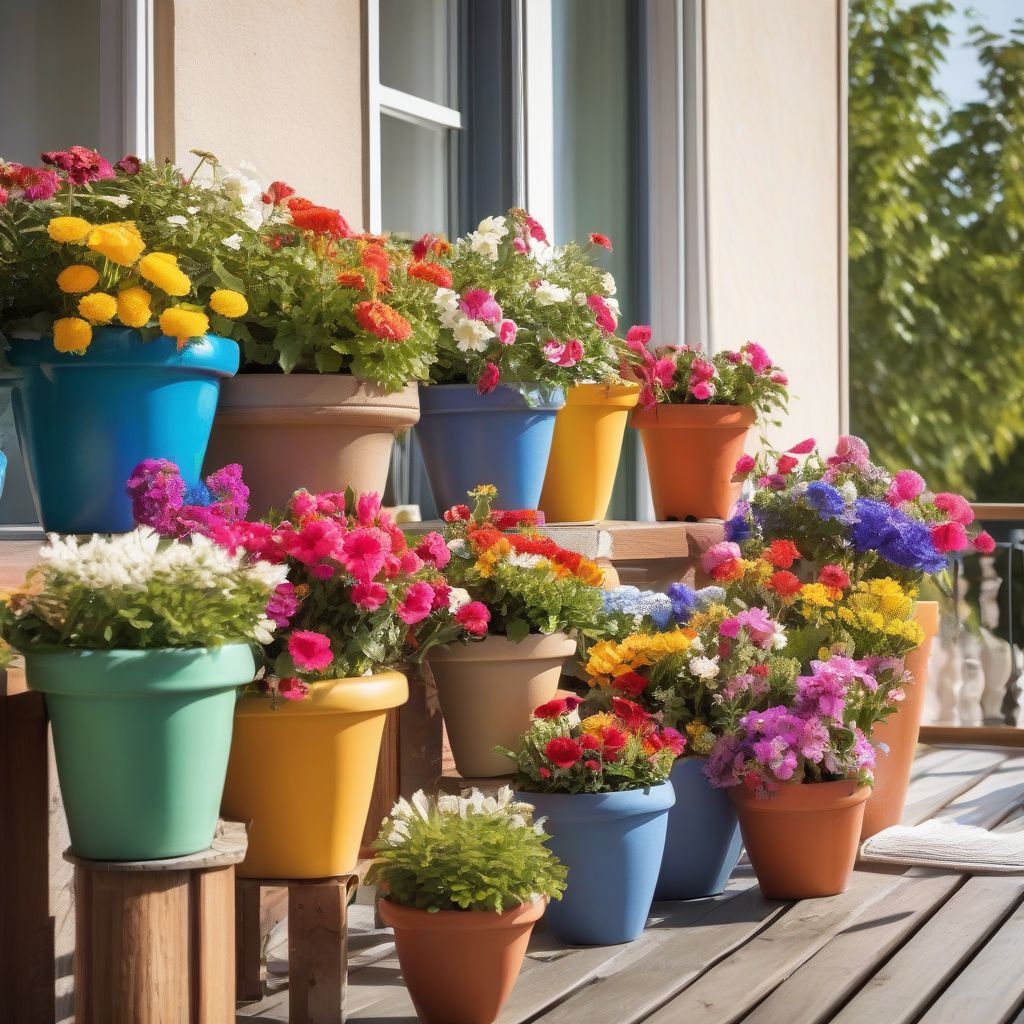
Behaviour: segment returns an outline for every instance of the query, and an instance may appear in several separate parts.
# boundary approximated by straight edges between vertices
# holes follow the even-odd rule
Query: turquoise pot
[[[185,855],[203,850],[212,842],[219,812],[231,741],[237,687],[251,681],[256,671],[252,649],[245,643],[212,648],[135,650],[51,649],[26,653],[25,660],[29,689],[44,693],[52,728],[58,774],[74,852],[80,857],[99,860],[151,860]]]
[[[97,328],[85,355],[57,352],[50,337],[34,340],[11,340],[7,358],[14,370],[12,382],[14,413],[30,483],[44,530],[66,533],[106,533],[130,531],[134,524],[125,484],[136,464],[147,458],[162,458],[177,463],[187,486],[197,484],[219,396],[220,380],[237,372],[240,351],[234,341],[211,335],[194,340],[179,351],[175,338],[161,337],[143,343],[139,330],[118,327]]]

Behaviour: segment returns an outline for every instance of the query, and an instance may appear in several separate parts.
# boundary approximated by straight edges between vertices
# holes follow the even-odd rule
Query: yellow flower
[[[92,225],[82,218],[71,216],[59,216],[51,219],[47,226],[47,231],[51,239],[59,243],[81,243],[92,229]]]
[[[484,578],[489,578],[497,562],[508,556],[511,552],[511,546],[508,540],[503,538],[479,555],[474,567]]]
[[[613,679],[627,672],[650,666],[669,655],[686,651],[691,643],[694,635],[691,629],[677,629],[666,633],[652,634],[631,634],[619,643],[612,641],[601,641],[591,649],[586,671],[591,678],[591,685],[601,686],[610,684]]]
[[[497,489],[495,485],[489,484],[480,484],[473,490],[468,493],[472,497],[494,497],[497,493]]]
[[[101,324],[108,323],[113,317],[117,310],[117,302],[113,296],[100,292],[84,295],[78,302],[78,311],[81,316],[95,324]]]
[[[159,322],[162,333],[166,336],[177,338],[179,348],[183,347],[188,339],[205,335],[209,329],[209,322],[207,317],[204,313],[181,307],[170,307],[161,314]]]
[[[598,735],[606,728],[615,724],[615,716],[607,712],[600,712],[586,718],[581,721],[581,727],[584,734],[589,735]]]
[[[123,290],[119,293],[117,301],[117,315],[122,324],[129,327],[138,328],[146,325],[152,317],[151,304],[152,294],[142,287],[131,287]]]
[[[821,583],[810,583],[802,586],[799,592],[799,597],[808,607],[829,608],[833,602],[834,591]]]
[[[66,293],[78,293],[90,291],[99,282],[99,274],[94,268],[84,265],[77,264],[67,267],[61,271],[57,278],[59,288]]]
[[[101,254],[113,262],[123,266],[132,266],[145,249],[144,240],[133,222],[118,222],[94,227],[88,236],[87,243],[90,249]]]
[[[92,339],[92,327],[84,320],[77,317],[68,317],[55,320],[54,327],[54,344],[56,349],[61,352],[67,352],[84,353]]]
[[[689,741],[688,752],[699,755],[707,755],[715,745],[715,736],[704,722],[693,720],[685,726],[685,732]]]
[[[176,296],[186,296],[191,290],[191,280],[176,266],[176,258],[169,254],[161,253],[151,253],[139,260],[138,271],[142,277],[160,288],[169,295]]]
[[[217,289],[210,295],[210,305],[214,312],[225,317],[234,318],[243,316],[248,310],[248,304],[244,296],[236,291],[225,289]]]

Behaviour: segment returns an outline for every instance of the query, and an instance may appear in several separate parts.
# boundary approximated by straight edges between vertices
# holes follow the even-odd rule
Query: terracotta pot
[[[612,495],[629,412],[637,403],[640,388],[636,384],[608,385],[588,383],[574,386],[566,392],[566,405],[557,413],[553,440],[540,503],[548,522],[573,522],[601,520],[605,518]]]
[[[524,904],[502,913],[481,911],[439,911],[434,914],[381,899],[378,904],[381,919],[393,929],[402,976],[422,1024],[491,1024],[498,1016],[519,974],[534,924],[544,913],[546,900]]]
[[[248,823],[248,847],[245,859],[236,869],[238,876],[264,878],[318,878],[342,874],[354,870],[371,800],[387,709],[403,704],[408,698],[407,680],[401,673],[389,672],[370,676],[322,681],[311,684],[309,697],[300,701],[281,701],[275,711],[268,697],[247,694],[238,701],[222,806],[223,816]]]
[[[755,412],[751,407],[686,404],[676,405],[659,404],[650,409],[634,409],[631,424],[640,431],[647,461],[655,513],[658,520],[725,519],[738,499],[741,485],[732,481],[735,464],[742,454],[748,433],[755,420]]]
[[[434,649],[427,657],[438,689],[440,704],[453,756],[459,773],[466,778],[484,778],[512,774],[513,766],[509,759],[492,751],[497,744],[515,750],[520,737],[529,727],[533,709],[556,695],[563,664],[576,652],[576,641],[563,632],[550,635],[530,635],[516,645],[503,636],[488,635],[482,642]]]
[[[350,485],[357,493],[371,491],[384,494],[395,435],[411,427],[419,418],[418,388],[413,384],[391,395],[346,374],[251,374],[240,374],[222,389],[205,462],[205,473],[230,463],[241,463],[249,490],[253,514],[263,514],[270,508],[282,508],[296,489],[305,488],[313,492],[342,491]]]
[[[729,788],[727,792],[736,806],[744,845],[764,896],[769,899],[799,899],[830,896],[845,891],[856,859],[864,808],[871,789],[858,785],[853,779],[821,783],[785,784],[770,798],[759,798],[743,786]]]
[[[874,726],[870,740],[876,748],[876,763],[872,794],[866,805],[861,836],[862,841],[884,829],[898,824],[902,818],[927,693],[928,667],[932,644],[939,627],[939,607],[936,601],[921,601],[916,604],[914,617],[925,633],[923,642],[905,657],[905,666],[914,680],[905,687],[905,698],[885,722]]]

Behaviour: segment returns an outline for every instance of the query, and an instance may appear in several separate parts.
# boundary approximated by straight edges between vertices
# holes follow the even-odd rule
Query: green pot
[[[74,852],[80,857],[99,860],[150,860],[186,855],[210,846],[217,823],[231,740],[237,687],[252,680],[256,665],[248,644],[233,644],[215,648],[98,651],[65,648],[27,653],[26,676],[29,688],[44,693],[52,725],[58,774]]]

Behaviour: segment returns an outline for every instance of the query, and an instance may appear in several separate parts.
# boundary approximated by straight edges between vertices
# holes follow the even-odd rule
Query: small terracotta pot
[[[419,420],[418,388],[413,384],[391,395],[348,374],[242,374],[228,382],[237,386],[222,390],[204,466],[206,473],[231,463],[242,464],[253,514],[262,514],[271,508],[282,508],[296,489],[305,488],[313,492],[342,491],[350,485],[357,493],[371,491],[384,494],[395,436]]]
[[[482,642],[434,649],[427,657],[437,686],[440,704],[454,760],[459,773],[466,778],[485,778],[511,774],[515,767],[509,759],[492,751],[497,744],[515,750],[520,737],[529,727],[533,708],[554,698],[564,663],[576,651],[576,641],[564,633],[530,635],[516,645],[503,636],[488,635]]]
[[[441,911],[431,913],[381,899],[378,904],[381,919],[393,929],[402,976],[422,1024],[493,1024],[509,996],[520,971],[534,924],[543,915],[547,900],[524,904],[502,913],[481,911]]]
[[[612,495],[629,412],[637,403],[640,387],[635,384],[610,385],[586,383],[573,386],[566,393],[566,405],[557,412],[553,441],[540,502],[548,522],[577,522],[605,519]]]
[[[927,693],[928,667],[932,644],[939,627],[939,607],[936,601],[921,601],[916,603],[914,617],[926,634],[922,643],[905,657],[905,667],[914,680],[905,687],[905,697],[886,721],[875,726],[870,739],[876,748],[876,763],[872,793],[866,805],[861,836],[862,841],[884,829],[898,824],[902,818]]]
[[[865,803],[870,793],[869,787],[860,787],[854,779],[833,782],[785,784],[769,798],[759,798],[743,786],[729,788],[727,792],[737,808],[744,845],[764,896],[769,899],[799,899],[830,896],[845,891],[856,859]]]
[[[660,404],[650,409],[633,409],[630,423],[640,431],[646,456],[655,513],[658,520],[725,519],[738,499],[742,485],[732,482],[735,465],[743,452],[748,433],[755,420],[755,412],[751,407],[689,404]]]

